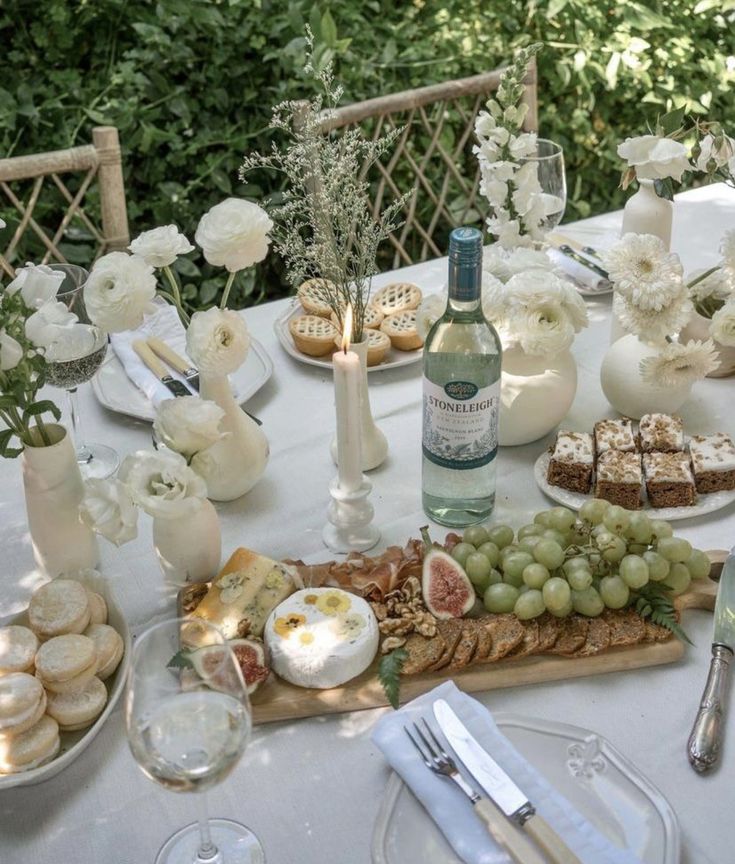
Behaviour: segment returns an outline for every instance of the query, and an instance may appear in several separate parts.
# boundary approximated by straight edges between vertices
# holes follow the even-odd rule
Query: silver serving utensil
[[[144,363],[153,373],[169,390],[176,397],[191,395],[191,392],[186,386],[169,374],[168,369],[153,352],[145,341],[141,339],[133,342],[132,347]]]
[[[192,388],[198,392],[200,388],[199,379],[199,373],[196,368],[166,343],[158,337],[148,337],[147,343],[151,350],[169,366],[181,374]]]
[[[714,614],[714,631],[711,662],[705,687],[687,746],[689,762],[696,772],[705,773],[715,767],[719,758],[725,727],[729,671],[735,649],[735,547],[733,547],[725,562],[721,573]]]
[[[609,275],[605,269],[599,265],[575,251],[569,244],[562,244],[558,247],[558,250],[575,261],[591,270],[604,279],[609,279]]]

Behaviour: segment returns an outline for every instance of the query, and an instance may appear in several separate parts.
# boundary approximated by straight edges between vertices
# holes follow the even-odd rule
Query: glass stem
[[[78,464],[88,464],[92,459],[92,453],[86,445],[83,439],[82,427],[77,399],[77,388],[75,387],[67,390],[69,408],[71,417],[72,435],[74,443],[76,447],[76,456]]]
[[[218,857],[218,850],[212,840],[210,830],[206,794],[201,792],[199,796],[200,801],[198,821],[200,834],[200,844],[197,854],[196,863],[212,861]]]

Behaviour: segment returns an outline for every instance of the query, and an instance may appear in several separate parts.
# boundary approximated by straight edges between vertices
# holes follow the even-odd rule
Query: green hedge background
[[[269,110],[278,100],[308,96],[312,84],[304,79],[304,23],[309,22],[316,35],[319,62],[335,59],[337,73],[345,88],[345,102],[489,70],[503,63],[513,48],[538,40],[546,44],[539,60],[540,132],[564,145],[570,191],[565,222],[623,205],[615,145],[627,135],[642,133],[657,114],[686,102],[692,114],[718,119],[735,132],[735,0],[400,0],[157,0],[6,0],[0,11],[0,155],[9,156],[88,143],[93,125],[110,124],[119,127],[124,153],[131,234],[173,220],[192,238],[200,214],[227,194],[259,198],[273,193],[273,177],[256,177],[246,186],[236,179],[243,153],[270,146]],[[288,292],[277,260],[272,256],[240,283],[234,304],[247,305]],[[221,288],[220,274],[198,266],[201,258],[179,262],[190,300],[209,304]],[[83,237],[71,254],[85,256]]]

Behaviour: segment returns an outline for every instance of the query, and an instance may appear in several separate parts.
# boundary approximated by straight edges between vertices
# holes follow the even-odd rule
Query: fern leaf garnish
[[[633,605],[637,613],[643,618],[648,618],[654,623],[667,629],[682,641],[694,645],[678,622],[672,593],[657,583],[650,582],[638,590],[634,596]]]
[[[381,658],[378,671],[378,677],[390,704],[395,709],[399,708],[400,686],[400,676],[404,663],[408,656],[406,650],[402,648],[397,648]]]
[[[193,662],[190,658],[192,652],[183,649],[175,653],[167,665],[167,668],[174,669],[179,669],[194,668]]]

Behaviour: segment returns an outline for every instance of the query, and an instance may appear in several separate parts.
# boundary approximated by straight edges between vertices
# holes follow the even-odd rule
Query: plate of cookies
[[[416,314],[423,297],[420,287],[409,283],[392,283],[380,289],[373,294],[365,311],[365,324],[368,344],[367,353],[368,372],[404,366],[420,361],[423,351],[423,339],[416,330]],[[297,360],[315,366],[331,367],[332,357],[341,340],[341,323],[325,299],[324,280],[312,278],[299,287],[295,302],[275,322],[274,329],[284,349]]]
[[[637,426],[630,418],[607,419],[597,422],[591,432],[559,430],[554,446],[539,456],[534,467],[536,482],[546,495],[563,505],[577,510],[592,497],[601,498],[628,509],[644,509],[653,518],[672,521],[696,517],[716,511],[735,502],[735,444],[730,436],[722,432],[687,437],[680,417],[658,413],[643,415]]]
[[[113,709],[123,690],[130,651],[130,635],[125,619],[117,606],[107,583],[97,571],[86,570],[72,578],[58,578],[42,586],[34,593],[26,610],[0,626],[0,789],[39,783],[58,774],[90,744]]]

